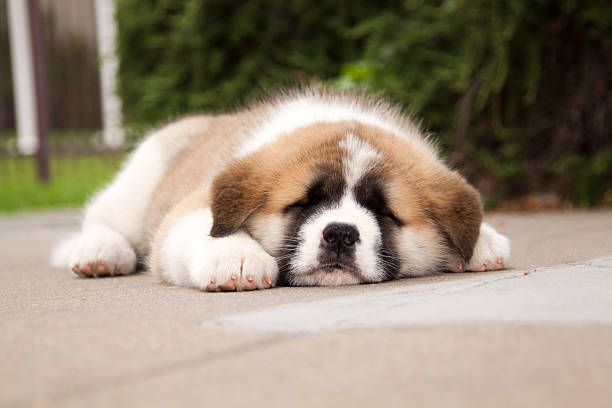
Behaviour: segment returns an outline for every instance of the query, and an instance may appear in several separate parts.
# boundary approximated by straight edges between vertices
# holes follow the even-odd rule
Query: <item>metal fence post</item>
[[[38,121],[38,136],[39,144],[37,154],[37,165],[38,175],[41,181],[48,182],[50,178],[50,154],[48,140],[49,127],[46,68],[46,61],[41,30],[42,26],[42,20],[40,10],[40,5],[38,0],[28,0],[28,10],[30,25],[32,49],[32,58],[34,71],[36,102]]]

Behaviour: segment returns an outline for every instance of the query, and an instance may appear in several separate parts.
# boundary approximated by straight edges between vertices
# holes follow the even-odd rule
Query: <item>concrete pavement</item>
[[[159,284],[144,274],[121,278],[84,280],[48,266],[48,256],[53,243],[78,227],[78,214],[68,211],[0,218],[0,406],[157,406],[209,404],[228,406],[392,406],[396,405],[465,406],[610,406],[612,375],[612,211],[529,214],[494,214],[487,219],[513,243],[512,269],[498,272],[436,275],[381,284],[336,288],[287,288],[241,293],[206,293]]]

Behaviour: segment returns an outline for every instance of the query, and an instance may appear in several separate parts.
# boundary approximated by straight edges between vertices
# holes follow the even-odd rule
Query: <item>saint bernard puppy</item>
[[[482,206],[478,192],[439,158],[436,148],[399,109],[381,100],[340,92],[308,89],[286,93],[232,114],[192,116],[176,121],[150,134],[136,149],[112,183],[94,197],[86,209],[81,232],[56,252],[55,263],[62,259],[79,278],[134,274],[141,260],[157,278],[173,284],[193,287],[207,291],[227,291],[264,289],[279,285],[304,286],[329,286],[379,282],[438,271],[479,271],[503,269],[509,259],[509,240],[482,221]]]

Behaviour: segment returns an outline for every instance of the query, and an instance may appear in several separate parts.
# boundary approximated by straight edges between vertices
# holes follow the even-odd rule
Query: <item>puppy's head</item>
[[[478,195],[460,176],[448,170],[434,158],[407,141],[374,127],[343,122],[318,124],[299,129],[230,166],[213,182],[212,207],[214,222],[211,235],[218,237],[227,236],[240,229],[244,229],[278,260],[281,284],[291,285],[324,286],[379,282],[402,276],[417,275],[443,267],[451,259],[469,260],[477,238],[481,217],[481,208]]]

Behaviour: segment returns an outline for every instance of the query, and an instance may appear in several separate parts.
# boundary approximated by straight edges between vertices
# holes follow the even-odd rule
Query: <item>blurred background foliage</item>
[[[268,89],[299,82],[319,80],[337,87],[383,92],[421,120],[425,129],[437,135],[448,161],[474,182],[490,204],[535,192],[551,192],[580,206],[612,205],[612,5],[602,0],[445,0],[365,1],[250,0],[242,3],[219,0],[122,0],[117,2],[120,64],[119,92],[123,99],[125,119],[133,127],[150,125],[187,112],[231,110]]]

